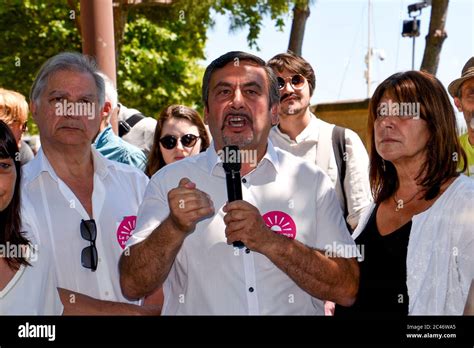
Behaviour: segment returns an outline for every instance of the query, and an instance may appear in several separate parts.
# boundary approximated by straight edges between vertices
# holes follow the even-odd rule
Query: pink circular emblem
[[[132,233],[136,226],[136,222],[137,218],[136,216],[126,216],[122,221],[119,226],[117,230],[117,238],[118,242],[122,249],[124,249],[127,241],[130,237]]]
[[[267,226],[273,231],[278,234],[283,235],[291,239],[295,239],[296,235],[296,225],[294,221],[291,216],[284,212],[280,211],[271,211],[266,213],[262,216]]]

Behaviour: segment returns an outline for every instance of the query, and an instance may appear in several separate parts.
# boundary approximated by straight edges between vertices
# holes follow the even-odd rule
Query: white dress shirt
[[[165,299],[162,313],[166,315],[175,314],[230,314],[234,315],[255,314],[324,314],[321,301],[312,297],[297,285],[265,256],[247,249],[234,248],[226,243],[223,207],[227,200],[225,174],[219,159],[212,143],[207,151],[166,166],[153,176],[147,188],[144,200],[139,210],[136,230],[128,242],[128,246],[141,242],[169,215],[167,193],[177,186],[181,178],[188,177],[198,188],[211,196],[216,212],[212,217],[200,221],[192,234],[187,237],[177,255],[163,286]],[[269,141],[267,152],[256,168],[242,178],[242,189],[243,199],[258,208],[268,226],[274,231],[296,239],[310,247],[323,250],[336,244],[353,246],[353,242],[346,228],[340,208],[329,178],[315,166],[273,146]],[[341,257],[355,257],[357,253],[349,251]]]
[[[286,134],[281,132],[277,126],[272,127],[269,136],[274,146],[278,147],[319,166],[330,178],[336,190],[336,193],[342,208],[344,200],[339,178],[337,165],[332,144],[332,133],[334,126],[317,118],[314,114],[311,114],[310,124],[293,140]],[[346,127],[345,133],[346,151],[347,155],[346,166],[346,173],[344,181],[344,191],[346,195],[348,213],[347,222],[354,229],[357,225],[361,214],[368,206],[372,200],[368,174],[369,166],[369,161],[367,152],[359,136],[353,131]],[[321,152],[326,153],[327,161],[322,160]]]
[[[462,315],[471,283],[474,278],[474,181],[461,174],[446,190],[428,210],[413,216],[409,240],[406,264],[407,270],[407,284],[409,300],[409,315]],[[354,239],[358,237],[365,227],[375,206],[373,203],[361,218],[360,223],[353,235]]]
[[[92,148],[94,171],[92,200],[93,216],[90,217],[72,191],[57,175],[41,149],[38,154],[30,163],[23,167],[23,179],[22,196],[23,218],[25,226],[36,234],[39,243],[45,245],[53,256],[59,287],[84,294],[102,300],[128,302],[122,294],[119,282],[118,262],[126,241],[134,228],[138,207],[142,200],[148,179],[143,173],[131,166],[108,160]],[[90,246],[90,242],[82,238],[80,230],[81,219],[88,220],[94,218],[97,228],[96,246],[98,253],[98,266],[95,272],[81,265],[81,253],[84,248]]]
[[[57,283],[50,256],[46,249],[43,249],[39,246],[29,237],[27,237],[31,242],[29,262],[30,266],[21,265],[13,277],[0,293],[0,315],[61,315],[63,311],[63,306],[61,302],[57,288]]]

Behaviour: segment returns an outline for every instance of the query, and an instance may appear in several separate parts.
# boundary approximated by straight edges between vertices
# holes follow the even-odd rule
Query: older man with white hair
[[[24,167],[23,176],[22,201],[25,227],[35,233],[39,242],[53,257],[65,314],[147,314],[160,312],[159,306],[138,306],[139,302],[130,301],[121,293],[117,263],[126,241],[134,229],[138,207],[143,197],[148,178],[134,167],[105,159],[91,144],[99,132],[105,95],[104,81],[93,62],[84,55],[77,53],[60,53],[47,61],[41,68],[32,86],[30,100],[32,115],[39,128],[42,147],[34,160]]]

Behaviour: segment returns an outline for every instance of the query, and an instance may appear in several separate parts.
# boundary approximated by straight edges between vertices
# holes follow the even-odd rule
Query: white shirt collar
[[[218,156],[214,146],[214,141],[212,141],[210,145],[206,151],[208,173],[211,175],[221,176],[225,176],[225,174],[222,165],[222,159]],[[257,165],[257,167],[261,165],[264,161],[270,162],[273,166],[277,173],[279,169],[279,161],[278,156],[271,141],[268,139],[267,147],[267,151],[262,159]]]
[[[37,155],[28,165],[28,171],[25,171],[25,181],[30,182],[34,181],[40,174],[44,172],[48,173],[54,181],[58,182],[59,178],[54,169],[51,165],[48,159],[41,148],[40,148]],[[99,178],[103,179],[107,176],[109,172],[108,167],[113,167],[113,163],[109,161],[98,152],[95,148],[91,146],[91,148],[93,159],[94,173],[99,176]]]
[[[310,121],[308,125],[297,135],[295,140],[293,140],[285,133],[280,130],[278,126],[274,127],[275,132],[288,143],[297,143],[313,141],[317,143],[319,139],[319,119],[312,113],[310,113]]]

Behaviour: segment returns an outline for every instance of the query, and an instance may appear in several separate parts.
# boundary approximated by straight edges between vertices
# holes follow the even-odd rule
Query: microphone
[[[238,146],[232,145],[228,145],[223,148],[223,157],[224,155],[223,164],[223,168],[226,174],[226,185],[227,189],[228,201],[231,202],[237,200],[242,200],[241,180],[240,173],[241,166],[240,159],[239,150]],[[243,248],[244,246],[243,242],[237,241],[232,243],[234,247]]]

